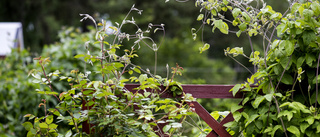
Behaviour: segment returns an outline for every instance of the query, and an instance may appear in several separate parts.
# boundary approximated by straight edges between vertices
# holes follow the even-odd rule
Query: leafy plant
[[[0,99],[2,102],[0,106],[0,113],[1,121],[0,136],[26,136],[27,132],[22,125],[27,119],[22,116],[31,112],[35,115],[44,115],[44,112],[38,107],[34,107],[41,103],[41,99],[46,99],[49,108],[57,104],[57,100],[53,98],[36,93],[35,90],[40,89],[39,91],[45,91],[43,87],[37,84],[34,84],[35,80],[28,78],[28,74],[31,69],[38,67],[36,62],[32,61],[32,54],[26,50],[19,51],[14,48],[11,53],[4,59],[0,61],[1,70],[0,71]],[[59,33],[60,41],[50,45],[45,46],[41,55],[42,56],[51,56],[51,63],[46,66],[46,71],[54,71],[58,69],[60,70],[61,74],[65,75],[69,75],[70,71],[75,68],[82,69],[85,67],[84,63],[73,58],[74,54],[81,54],[86,53],[80,47],[83,43],[90,39],[94,36],[94,32],[82,33],[78,30],[73,28],[65,28]],[[53,78],[52,88],[56,91],[60,91],[67,90],[68,83],[60,83],[58,78]],[[66,125],[59,125],[59,131],[64,132]],[[97,70],[97,67],[86,68],[91,71]]]
[[[13,49],[11,54],[7,55],[5,59],[0,60],[0,101],[1,99],[0,108],[0,136],[24,136],[25,131],[22,125],[21,125],[24,119],[20,114],[25,114],[32,111],[36,114],[40,113],[39,112],[37,107],[33,107],[37,104],[40,103],[39,99],[44,98],[43,96],[28,92],[30,90],[34,90],[40,86],[36,85],[33,85],[31,81],[27,79],[29,69],[34,66],[32,62],[32,59],[29,54],[26,50],[19,51],[15,49]]]
[[[37,90],[39,94],[53,96],[58,102],[54,108],[49,108],[45,98],[38,106],[44,109],[45,115],[41,117],[31,114],[24,115],[31,121],[23,123],[24,127],[28,130],[28,136],[63,136],[58,130],[59,126],[65,123],[70,127],[64,135],[67,136],[139,136],[154,136],[167,134],[171,136],[176,134],[186,116],[192,113],[191,109],[185,102],[194,100],[190,94],[185,94],[176,88],[182,89],[179,82],[174,81],[174,76],[180,73],[181,67],[173,68],[171,79],[163,78],[161,76],[153,74],[132,63],[131,59],[139,57],[135,50],[145,46],[151,47],[156,53],[158,47],[151,38],[145,35],[152,29],[159,30],[163,29],[163,25],[149,25],[145,32],[135,24],[134,18],[128,20],[130,13],[136,10],[140,15],[142,11],[133,6],[122,22],[114,26],[107,27],[105,19],[98,23],[88,14],[79,14],[85,18],[94,22],[96,31],[93,39],[89,39],[84,44],[87,53],[77,54],[73,57],[83,60],[77,60],[86,64],[81,68],[75,68],[65,75],[61,74],[59,69],[47,71],[46,67],[52,62],[49,57],[41,57],[33,58],[40,64],[40,69],[34,69],[30,73],[34,78],[33,82],[38,83],[45,86],[44,90]],[[180,101],[168,99],[161,99],[160,94],[170,91],[178,95],[184,95]],[[137,31],[133,34],[128,34],[121,28],[127,24],[132,24],[137,27]],[[130,49],[122,49],[121,42],[127,39],[135,41]],[[130,82],[140,84],[133,92],[126,89],[125,85]],[[58,79],[65,85],[69,85],[71,88],[54,88],[53,84],[59,82],[54,79]],[[83,123],[88,123],[89,129],[87,132],[83,132]],[[168,123],[161,131],[156,123]],[[113,39],[109,41],[107,33],[111,28]],[[151,41],[153,45],[145,45],[147,41]],[[164,86],[166,90],[161,90],[160,86]],[[91,67],[96,68],[89,71]]]
[[[213,33],[217,29],[223,34],[235,33],[238,37],[243,34],[248,35],[250,43],[251,55],[246,55],[243,51],[242,47],[228,48],[225,51],[225,55],[230,57],[239,63],[253,74],[245,83],[236,85],[231,91],[234,95],[240,90],[244,93],[244,97],[240,106],[233,106],[232,111],[235,121],[226,124],[224,125],[239,134],[242,130],[244,136],[319,136],[320,123],[319,120],[319,103],[318,94],[320,49],[319,51],[320,39],[319,35],[320,21],[319,16],[320,14],[319,1],[289,1],[289,6],[286,12],[282,13],[274,11],[272,7],[268,5],[263,1],[244,1],[228,0],[218,1],[214,0],[202,1],[196,1],[196,6],[200,6],[204,13],[199,15],[197,20],[201,20],[205,24],[211,25]],[[247,58],[255,66],[253,72],[235,59],[239,55]],[[255,50],[251,41],[251,37],[261,35],[263,39],[261,43],[263,51]],[[238,31],[230,30],[230,25],[237,27]],[[232,19],[226,18],[226,14],[232,14]],[[207,43],[200,51],[207,49]],[[242,107],[243,111],[237,111]],[[196,32],[192,35],[196,36]]]

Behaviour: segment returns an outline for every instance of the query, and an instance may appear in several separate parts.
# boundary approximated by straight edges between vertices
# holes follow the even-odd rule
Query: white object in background
[[[5,56],[10,53],[12,48],[18,48],[23,49],[24,47],[23,35],[22,24],[19,22],[0,22],[0,56]]]

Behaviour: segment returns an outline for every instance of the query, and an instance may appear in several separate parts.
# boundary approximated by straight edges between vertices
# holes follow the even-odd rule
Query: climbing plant
[[[182,93],[182,88],[180,82],[174,81],[175,75],[181,75],[182,68],[178,64],[172,68],[172,75],[165,78],[132,63],[131,60],[140,56],[135,52],[141,48],[151,48],[155,53],[160,46],[155,43],[152,38],[148,37],[146,34],[164,30],[163,25],[157,25],[149,24],[148,28],[143,31],[135,22],[134,18],[129,19],[130,13],[136,11],[139,15],[143,12],[133,6],[121,23],[115,23],[115,26],[107,26],[105,19],[97,23],[89,14],[80,14],[84,18],[80,21],[88,19],[95,23],[93,39],[89,39],[78,47],[87,52],[81,54],[77,54],[73,57],[86,64],[80,68],[71,69],[69,74],[62,74],[59,69],[49,71],[45,68],[51,63],[50,57],[37,57],[33,59],[39,63],[39,69],[34,69],[28,74],[34,79],[33,84],[40,84],[44,87],[35,91],[39,94],[50,96],[56,99],[58,103],[55,107],[49,107],[47,100],[43,99],[39,106],[44,109],[45,116],[40,116],[30,114],[24,115],[30,120],[22,124],[28,132],[26,136],[115,136],[162,136],[166,134],[171,136],[180,134],[179,129],[187,116],[193,113],[191,107],[184,103],[195,99],[189,94]],[[170,92],[174,96],[183,95],[180,100],[162,99],[159,97],[165,92]],[[121,28],[128,24],[133,24],[137,30],[134,34],[128,34]],[[121,43],[125,40],[135,40],[130,49],[123,49]],[[137,83],[140,85],[131,92],[124,86],[129,83]],[[64,85],[68,84],[68,88],[55,89],[52,85],[61,81]],[[67,124],[69,127],[65,133],[59,132],[59,125]],[[83,132],[82,123],[88,123],[89,128],[89,132]],[[160,123],[167,123],[162,130],[156,125]]]
[[[224,125],[239,134],[246,136],[320,136],[319,95],[319,85],[320,81],[319,72],[320,50],[320,6],[319,1],[315,0],[307,1],[289,0],[287,10],[282,13],[276,11],[263,0],[250,0],[246,1],[230,0],[198,0],[194,3],[201,11],[197,19],[205,25],[212,25],[212,32],[220,31],[221,33],[229,35],[234,34],[238,36],[247,34],[250,45],[239,47],[225,49],[225,55],[233,59],[253,74],[244,83],[235,85],[231,91],[234,95],[241,90],[244,94],[242,102],[237,106],[232,107],[231,111],[235,120]],[[242,56],[246,58],[254,65],[254,69],[249,69],[236,59],[237,56]],[[251,38],[255,36],[261,36],[262,38],[259,49],[254,48]],[[192,29],[193,36],[195,39],[200,31],[196,29]],[[207,50],[211,46],[205,43],[200,52]],[[243,48],[250,48],[252,53],[244,53]]]

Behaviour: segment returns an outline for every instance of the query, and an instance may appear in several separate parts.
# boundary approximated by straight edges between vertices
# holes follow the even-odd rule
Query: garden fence
[[[192,94],[193,97],[198,98],[242,98],[242,95],[240,91],[239,93],[234,96],[233,97],[232,92],[228,92],[233,88],[233,85],[182,85],[183,89],[183,92]],[[230,112],[221,122],[219,122],[213,118],[210,114],[200,103],[196,101],[191,101],[193,102],[188,102],[188,105],[192,107],[199,117],[207,123],[212,129],[212,131],[206,136],[209,137],[219,137],[217,136],[226,137],[231,137],[231,135],[227,132],[226,127],[223,126],[224,124],[234,120],[233,116]],[[136,84],[127,84],[129,85],[125,85],[125,88],[132,92],[135,92],[134,88],[136,88],[140,85]],[[174,98],[171,93],[166,92],[160,96],[163,98]],[[83,125],[83,131],[89,133],[89,125],[85,122]],[[162,132],[162,128],[166,125],[164,124],[157,124]],[[163,90],[164,90],[165,87],[159,87]]]

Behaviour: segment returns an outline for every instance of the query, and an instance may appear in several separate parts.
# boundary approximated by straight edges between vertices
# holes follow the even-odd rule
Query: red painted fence
[[[242,98],[242,96],[241,92],[238,92],[234,97],[230,91],[228,90],[232,89],[233,85],[182,85],[183,88],[183,92],[192,94],[193,97],[198,98]],[[201,104],[196,101],[191,102],[187,103],[194,108],[196,113],[198,114],[200,118],[206,122],[212,129],[212,131],[206,136],[209,137],[231,137],[231,135],[227,132],[225,127],[222,125],[224,124],[234,120],[232,115],[230,112],[220,123],[213,118],[210,114]],[[130,91],[134,92],[134,88],[138,87],[140,85],[134,84],[129,84],[124,86]],[[173,98],[172,94],[166,92],[160,97],[165,98]],[[83,130],[85,131],[89,131],[89,128],[87,124],[83,124]],[[161,128],[165,125],[159,125],[160,129]],[[164,87],[160,87],[163,89],[164,91]]]

